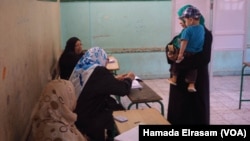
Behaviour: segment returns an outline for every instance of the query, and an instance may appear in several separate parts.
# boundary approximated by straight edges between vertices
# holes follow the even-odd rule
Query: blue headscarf
[[[95,68],[98,66],[102,66],[105,67],[107,62],[108,57],[107,54],[102,48],[98,47],[92,47],[83,55],[76,65],[69,79],[73,84],[75,88],[77,98],[78,98],[81,92]]]
[[[90,48],[87,52],[85,52],[84,56],[80,59],[75,67],[77,69],[81,69],[86,70],[91,67],[96,66],[105,66],[106,64],[107,59],[107,55],[105,51],[102,48],[98,47],[94,47]]]

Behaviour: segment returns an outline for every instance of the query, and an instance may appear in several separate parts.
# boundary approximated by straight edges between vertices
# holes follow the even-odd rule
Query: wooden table
[[[150,109],[152,107],[147,103],[152,102],[157,102],[159,103],[161,107],[161,112],[163,116],[164,114],[164,106],[162,102],[161,103],[162,98],[154,91],[144,83],[142,82],[140,82],[143,88],[141,89],[131,89],[131,91],[129,95],[128,93],[128,98],[129,98],[131,102],[128,107],[127,109],[130,109],[132,105],[136,104],[136,109],[138,109],[138,104],[142,103],[146,104]],[[116,71],[119,70],[119,64],[117,60],[114,56],[109,56],[109,61],[111,62],[106,65],[107,69],[111,71],[116,75],[117,74]],[[121,104],[121,102],[120,97],[118,97],[116,96],[117,99],[120,104]]]
[[[122,122],[115,121],[115,126],[116,124],[117,129],[120,134],[133,128],[140,124],[155,125],[170,125],[170,124],[160,113],[157,109],[153,108],[148,108],[144,109],[138,109],[119,111],[115,111],[113,112],[113,116],[118,116],[118,115],[126,117],[129,120],[125,122],[120,123]]]
[[[164,117],[164,106],[162,102],[161,103],[162,98],[163,97],[161,97],[147,85],[143,82],[141,82],[139,83],[143,86],[142,87],[141,89],[131,89],[131,92],[127,95],[131,102],[128,107],[127,109],[129,110],[131,107],[131,106],[135,104],[136,105],[136,109],[138,109],[138,104],[143,103],[147,105],[147,106],[151,108],[151,106],[147,103],[152,102],[158,102],[160,104],[161,108],[161,112]]]
[[[117,70],[119,70],[119,64],[117,60],[114,56],[109,56],[108,59],[109,57],[109,62],[106,67],[107,69],[111,71],[116,75],[117,74]]]

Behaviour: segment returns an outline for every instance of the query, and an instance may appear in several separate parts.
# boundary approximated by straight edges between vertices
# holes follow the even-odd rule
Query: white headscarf
[[[106,66],[107,61],[108,57],[107,54],[102,48],[98,47],[92,47],[83,55],[76,65],[69,79],[73,84],[75,88],[76,94],[77,99],[89,78],[94,70],[97,66]]]

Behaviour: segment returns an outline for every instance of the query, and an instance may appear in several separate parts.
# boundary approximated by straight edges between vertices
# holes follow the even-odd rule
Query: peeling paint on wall
[[[6,67],[3,67],[2,76],[2,80],[5,80],[6,74]]]

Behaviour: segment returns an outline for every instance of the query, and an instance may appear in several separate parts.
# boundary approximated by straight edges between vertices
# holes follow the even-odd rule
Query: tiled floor
[[[210,122],[212,125],[219,124],[233,125],[246,124],[250,125],[250,102],[242,102],[241,110],[239,107],[239,102],[240,84],[240,80],[241,80],[240,76],[217,76],[211,78],[210,83],[211,81],[210,94]],[[166,118],[167,113],[169,93],[169,85],[166,79],[154,79],[152,80],[142,80],[147,84],[156,92],[163,98],[163,102],[165,110],[164,114]],[[250,76],[246,76],[244,80],[244,84],[243,97],[249,99],[250,99]],[[121,98],[123,106],[127,107],[130,101],[126,96]],[[152,107],[156,107],[160,112],[160,105],[157,103],[150,103]],[[147,108],[146,104],[140,104],[138,108]],[[131,109],[135,108],[135,106],[132,106]]]

